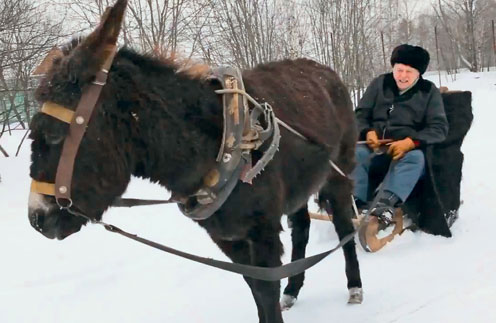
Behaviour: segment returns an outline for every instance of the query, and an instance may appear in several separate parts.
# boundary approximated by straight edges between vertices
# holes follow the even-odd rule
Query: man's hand
[[[377,134],[375,130],[371,130],[367,132],[366,137],[366,142],[369,147],[373,150],[377,149],[380,145]]]
[[[406,153],[415,148],[415,144],[411,138],[407,137],[406,139],[395,141],[389,145],[390,146],[387,152],[388,154],[392,155],[393,160],[397,160],[402,158]]]

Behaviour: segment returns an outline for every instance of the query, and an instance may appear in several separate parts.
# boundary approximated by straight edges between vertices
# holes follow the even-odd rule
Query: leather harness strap
[[[64,142],[61,156],[58,164],[55,183],[55,196],[58,205],[62,207],[68,207],[72,206],[71,191],[72,178],[75,160],[81,141],[86,131],[86,128],[96,106],[99,97],[103,87],[106,83],[108,72],[116,52],[116,45],[109,45],[110,54],[104,63],[101,70],[97,72],[94,81],[83,90],[83,93],[70,124],[69,132]]]
[[[55,184],[51,183],[41,182],[33,180],[32,179],[31,187],[30,191],[45,195],[54,196],[55,196]]]
[[[225,202],[238,182],[244,168],[247,163],[246,157],[241,147],[245,125],[245,121],[249,118],[248,109],[245,98],[236,92],[222,95],[223,107],[223,134],[220,148],[216,159],[217,163],[214,169],[211,169],[203,179],[203,185],[192,195],[188,197],[186,203],[178,203],[178,206],[182,213],[188,217],[195,220],[203,220],[209,217],[217,211]],[[244,89],[241,73],[238,69],[225,67],[213,71],[212,79],[216,79],[222,87],[233,90]]]
[[[74,115],[74,111],[68,109],[63,106],[57,104],[53,102],[45,102],[40,111],[55,118],[66,123],[70,124],[72,120]]]

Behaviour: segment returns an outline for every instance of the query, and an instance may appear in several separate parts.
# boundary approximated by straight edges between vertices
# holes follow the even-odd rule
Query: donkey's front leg
[[[307,207],[306,205],[296,212],[288,216],[288,223],[291,223],[292,253],[290,261],[293,261],[304,258],[309,236],[310,218]],[[281,306],[282,310],[287,310],[293,306],[304,283],[304,272],[300,273],[300,274],[293,276],[288,279],[288,284],[285,289],[281,302]]]
[[[250,253],[252,265],[266,267],[279,267],[282,263],[280,258],[283,251],[283,247],[279,237],[279,230],[271,230],[267,228],[256,228],[250,236]],[[253,280],[251,285],[252,291],[260,306],[262,307],[263,313],[260,317],[260,323],[281,323],[283,322],[279,300],[280,292],[280,281],[271,281]]]
[[[235,263],[250,265],[251,264],[250,249],[250,244],[244,240],[234,241],[218,240],[214,239],[214,241],[225,254]],[[243,276],[250,288],[256,304],[259,318],[260,322],[264,322],[265,317],[263,308],[259,293],[255,293],[254,286],[254,279],[249,277]]]

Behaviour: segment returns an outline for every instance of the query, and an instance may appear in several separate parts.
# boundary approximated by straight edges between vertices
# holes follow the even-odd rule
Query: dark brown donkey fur
[[[222,207],[209,218],[197,223],[207,230],[212,239],[233,262],[268,267],[280,266],[283,247],[279,238],[281,215],[288,214],[293,224],[293,259],[303,258],[308,237],[309,217],[306,206],[309,195],[321,190],[322,196],[332,204],[336,229],[340,238],[353,231],[351,220],[351,182],[332,171],[328,160],[332,160],[347,173],[352,171],[356,134],[351,103],[346,89],[336,74],[330,69],[310,60],[298,59],[265,64],[243,73],[247,92],[260,101],[270,103],[279,117],[309,139],[305,141],[283,128],[280,149],[264,171],[250,185],[240,182]],[[78,152],[73,175],[72,193],[74,206],[92,218],[99,219],[115,198],[124,193],[132,175],[158,182],[173,193],[186,196],[193,193],[199,188],[206,173],[214,167],[222,135],[222,108],[213,84],[180,71],[172,64],[138,54],[128,49],[120,49],[116,56],[96,109]],[[84,87],[88,85],[106,57],[106,45],[113,42],[117,36],[126,1],[119,1],[96,30],[80,44],[75,44],[52,68],[37,90],[37,99],[41,102],[51,101],[75,110]],[[68,133],[68,125],[39,112],[31,123],[32,153],[31,177],[37,181],[54,182],[63,140]],[[52,198],[31,193],[29,216],[33,226],[47,237],[62,239],[79,230],[86,220],[59,209]],[[258,309],[260,322],[283,322],[279,305],[280,283],[247,279]],[[361,287],[359,268],[353,240],[344,246],[348,287]],[[296,297],[303,283],[303,273],[290,279],[285,293]]]

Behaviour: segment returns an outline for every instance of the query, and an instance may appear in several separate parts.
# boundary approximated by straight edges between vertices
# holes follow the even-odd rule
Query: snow
[[[0,206],[0,247],[2,258],[0,266],[0,322],[196,322],[257,322],[257,313],[250,291],[241,276],[214,269],[169,255],[105,231],[102,227],[90,225],[63,241],[48,240],[30,227],[27,217],[27,203],[29,188],[29,144],[24,144],[18,158],[0,158]],[[495,191],[496,173],[492,170],[496,160],[494,145],[491,141],[496,117],[496,111],[493,107],[496,96],[496,72],[472,73],[466,72],[457,76],[456,82],[443,77],[441,82],[454,90],[470,90],[473,94],[474,122],[462,148],[465,157],[460,218],[453,226],[453,238],[449,239],[421,233],[406,232],[376,254],[369,254],[358,248],[358,253],[364,287],[364,304],[351,306],[346,304],[347,293],[342,252],[337,252],[307,272],[305,284],[295,306],[282,314],[286,322],[402,322],[496,322],[496,244],[493,237],[496,224],[496,216],[492,202]],[[200,227],[182,215],[174,205],[109,210],[103,220],[144,237],[191,253],[222,260],[227,260]],[[312,255],[329,249],[338,243],[332,224],[322,221],[312,221],[307,255]],[[164,189],[145,181],[133,179],[126,196],[166,199],[167,194]],[[2,136],[0,143],[10,154],[14,154],[23,133],[17,130],[13,136]],[[286,249],[284,262],[288,262],[290,253],[290,231],[283,216],[285,230],[281,236]],[[438,75],[430,72],[426,77],[437,83]]]

